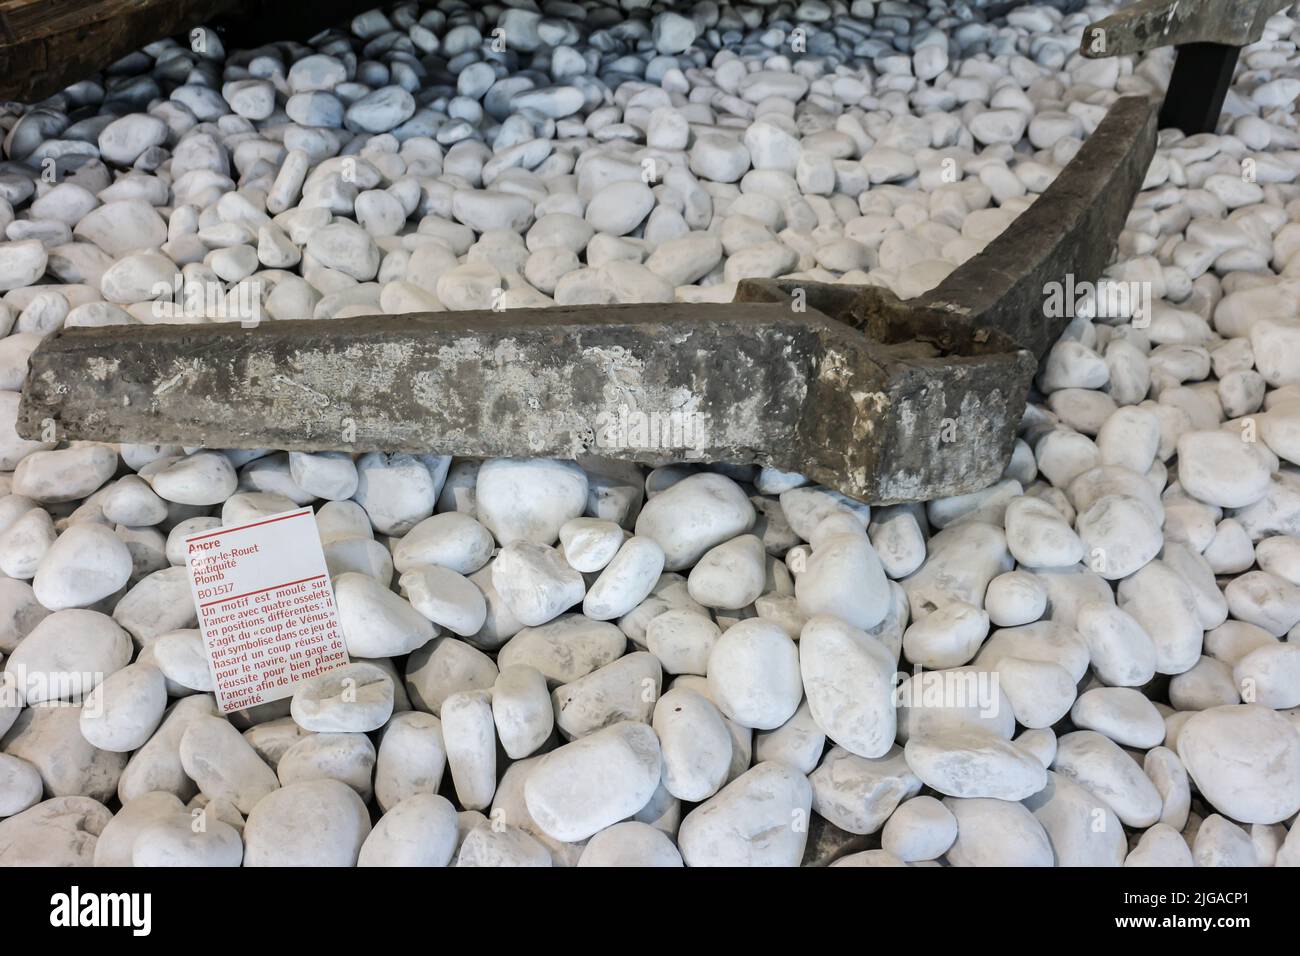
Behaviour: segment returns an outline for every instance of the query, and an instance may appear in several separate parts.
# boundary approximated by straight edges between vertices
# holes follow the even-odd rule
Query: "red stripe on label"
[[[216,531],[193,536],[185,539],[187,543],[193,541],[234,533],[258,527],[264,525],[307,515],[312,513],[310,507],[293,513],[241,526],[220,529]]]

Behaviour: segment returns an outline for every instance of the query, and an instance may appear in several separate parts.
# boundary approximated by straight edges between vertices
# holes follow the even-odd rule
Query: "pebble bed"
[[[446,0],[369,11],[311,40],[226,52],[212,30],[153,44],[39,105],[0,104],[0,655],[12,685],[0,703],[0,865],[860,866],[1300,865],[1300,577],[1300,55],[1300,20],[1279,13],[1242,57],[1217,136],[1164,133],[1107,277],[1151,297],[1146,309],[1066,296],[1075,317],[1042,363],[1009,468],[990,489],[926,503],[873,508],[770,468],[408,455],[229,451],[21,440],[12,428],[28,356],[45,335],[72,326],[345,316],[581,304],[730,301],[740,278],[781,276],[886,287],[905,299],[928,290],[989,243],[1051,183],[1118,96],[1163,90],[1173,52],[1091,61],[1076,54],[1083,27],[1112,8],[1021,6],[990,22],[976,5],[855,0],[661,6],[642,0],[483,4]],[[180,545],[185,534],[314,505],[352,664],[302,683],[291,699],[224,716],[217,712]]]

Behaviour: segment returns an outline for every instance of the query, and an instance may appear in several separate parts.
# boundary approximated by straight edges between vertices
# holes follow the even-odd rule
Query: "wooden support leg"
[[[1159,117],[1159,128],[1178,128],[1188,135],[1215,131],[1227,91],[1231,81],[1240,51],[1240,47],[1199,41],[1177,47],[1177,56],[1169,87]]]

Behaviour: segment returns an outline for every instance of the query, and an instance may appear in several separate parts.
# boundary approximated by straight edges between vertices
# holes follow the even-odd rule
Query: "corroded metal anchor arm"
[[[906,302],[881,289],[797,281],[744,281],[731,304],[602,306],[382,316],[320,321],[270,321],[248,330],[236,324],[123,326],[69,329],[48,336],[32,355],[16,426],[23,437],[299,450],[428,451],[473,456],[596,454],[645,462],[692,459],[750,462],[802,473],[860,499],[885,503],[970,492],[998,479],[1009,455],[1036,363],[1069,319],[1043,315],[1044,284],[1072,274],[1080,281],[1097,279],[1110,255],[1154,149],[1154,107],[1146,98],[1121,99],[1053,185],[1000,236],[930,293]]]

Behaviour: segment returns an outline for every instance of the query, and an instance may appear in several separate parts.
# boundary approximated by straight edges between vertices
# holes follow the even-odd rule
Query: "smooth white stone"
[[[90,522],[83,522],[68,527],[54,542],[39,560],[32,583],[33,592],[42,605],[52,610],[86,607],[117,592],[128,582],[132,568],[131,554],[124,542],[107,527]]]
[[[1078,609],[1074,625],[1087,645],[1092,666],[1101,680],[1108,685],[1118,687],[1140,687],[1155,676],[1157,658],[1156,645],[1141,625],[1129,614],[1110,603],[1095,601],[1082,604]]]
[[[358,484],[353,499],[364,509],[376,531],[384,534],[403,535],[432,514],[450,459],[400,454],[369,453],[360,457],[355,464],[358,474]]]
[[[516,619],[526,626],[534,627],[547,623],[583,600],[586,590],[582,576],[571,568],[555,548],[521,539],[517,539],[501,549],[491,566],[492,583],[505,606]]]
[[[1225,430],[1185,432],[1178,440],[1179,481],[1187,493],[1208,504],[1233,508],[1246,507],[1261,499],[1267,492],[1271,474],[1277,469],[1277,459],[1261,445],[1244,441],[1242,435]]]
[[[647,649],[659,659],[665,672],[672,674],[692,674],[702,676],[706,674],[709,656],[721,634],[717,625],[708,617],[686,608],[679,608],[665,611],[651,619],[646,627],[645,638]]]
[[[683,865],[681,854],[668,836],[648,824],[635,821],[626,821],[607,828],[594,835],[586,844],[577,866],[586,867],[679,867]]]
[[[903,650],[910,662],[932,670],[964,665],[973,658],[989,632],[990,617],[985,611],[963,602],[956,602],[944,606],[909,626],[903,634]]]
[[[598,572],[607,566],[623,545],[625,536],[621,527],[615,522],[598,518],[580,517],[571,519],[560,528],[559,535],[566,562],[576,570],[585,574]]]
[[[200,791],[210,798],[228,800],[246,815],[266,796],[279,787],[275,772],[265,764],[243,737],[226,719],[217,717],[199,717],[190,722],[180,741],[179,756],[186,773],[198,784]]]
[[[800,637],[799,666],[812,717],[832,741],[854,754],[869,758],[879,757],[889,749],[895,735],[894,692],[895,661],[893,655],[874,637],[832,616],[818,616],[809,620]],[[726,640],[734,628],[721,638]]]
[[[709,658],[707,678],[711,697],[725,716],[743,726],[763,730],[773,729],[785,723],[796,712],[803,695],[798,650],[794,642],[777,626],[760,619],[748,619],[735,624],[724,632],[715,644]]]
[[[1112,810],[1098,802],[1090,792],[1067,777],[1057,773],[1049,773],[1045,788],[1024,801],[1024,806],[1030,810],[1046,832],[1051,843],[1057,866],[1120,866],[1124,860],[1128,849],[1124,828]]]
[[[1101,734],[1088,730],[1079,730],[1060,737],[1053,768],[1056,772],[1078,783],[1111,808],[1127,827],[1146,828],[1159,820],[1162,809],[1162,800],[1153,783],[1142,771],[1140,766],[1115,743]]]
[[[590,618],[597,620],[609,620],[627,614],[648,596],[664,570],[665,554],[659,544],[650,537],[637,535],[627,539],[588,590],[583,601],[583,612]]]
[[[1010,501],[1006,511],[1006,539],[1008,549],[1021,565],[1030,568],[1052,568],[1074,566],[1086,555],[1085,544],[1054,507],[1036,498],[1022,497]]]
[[[1029,810],[1019,803],[987,798],[965,799],[947,797],[942,802],[957,820],[958,836],[945,856],[949,864],[955,866],[1023,866],[1050,867],[1055,863],[1050,839],[1042,826]]]
[[[529,756],[542,746],[550,736],[554,725],[554,713],[544,674],[527,665],[515,665],[502,668],[492,688],[492,708],[495,726],[503,748],[512,760],[518,760]]]
[[[392,678],[381,668],[371,663],[354,662],[302,681],[295,690],[291,700],[290,711],[294,721],[305,730],[321,733],[363,733],[382,727],[393,711],[394,689]]]
[[[1199,712],[1187,720],[1178,735],[1177,752],[1198,790],[1213,807],[1228,816],[1246,823],[1274,823],[1288,818],[1300,808],[1300,738],[1285,718],[1259,704],[1218,706]]]
[[[1137,573],[1121,582],[1118,594],[1120,608],[1134,619],[1153,640],[1156,647],[1156,673],[1179,674],[1194,666],[1199,656],[1204,633],[1198,617],[1194,595],[1184,578],[1164,562],[1157,560],[1149,563]]]
[[[503,546],[520,540],[542,545],[552,545],[558,538],[560,529],[565,522],[582,514],[586,504],[588,485],[586,474],[573,462],[537,459],[490,459],[479,467],[476,488],[477,516]]]
[[[732,756],[731,738],[723,717],[714,705],[705,696],[686,688],[676,688],[665,693],[655,706],[652,727],[659,738],[664,760],[663,784],[674,797],[691,802],[700,802],[712,796],[727,782]]]
[[[249,813],[243,832],[245,866],[353,866],[371,829],[369,815],[361,799],[352,788],[336,780],[327,779],[297,783],[277,790],[261,800]]]
[[[838,827],[851,833],[868,834],[877,832],[901,803],[918,793],[923,785],[904,760],[902,748],[893,746],[878,758],[866,758],[852,754],[840,747],[832,746],[815,771],[807,776],[812,789],[812,807],[821,816]]]
[[[756,516],[753,506],[741,488],[731,479],[717,473],[702,473],[689,476],[648,501],[637,517],[636,534],[651,538],[664,550],[666,571],[679,571],[694,565],[708,549],[748,531],[753,526]]]
[[[945,795],[967,798],[991,798],[1007,800],[1021,800],[1041,790],[1046,784],[1046,772],[1036,758],[993,733],[977,731],[909,737],[905,750],[907,764],[922,782]]]
[[[564,615],[542,626],[523,628],[502,647],[498,655],[498,666],[505,667],[520,664],[532,666],[543,673],[549,681],[559,683],[570,682],[619,658],[627,646],[627,637],[613,624],[592,621],[579,614]]]
[[[636,813],[650,800],[659,784],[662,755],[657,737],[648,724],[627,722],[611,725],[544,755],[524,782],[525,799],[529,813],[545,833],[557,840],[572,842],[583,840]]]
[[[446,754],[442,734],[441,722],[434,715],[416,711],[408,711],[393,715],[384,728],[377,751],[374,780],[376,802],[385,813],[408,798],[420,794],[436,794],[441,784],[446,765]]]
[[[378,658],[398,656],[419,648],[439,634],[437,628],[406,601],[369,575],[356,572],[345,572],[333,580],[339,619],[350,655],[366,658]]]
[[[809,617],[824,614],[840,617],[853,626],[864,629],[874,627],[885,617],[889,607],[889,585],[879,558],[865,534],[833,534],[818,543],[802,570],[796,567],[795,591],[800,610]]]
[[[751,605],[763,592],[765,580],[765,551],[762,539],[750,534],[739,536],[714,547],[704,554],[688,575],[688,589],[692,598],[707,607],[735,610]]]
[[[455,692],[490,689],[497,679],[498,671],[491,658],[468,643],[449,637],[438,637],[412,653],[407,660],[405,682],[409,697],[417,708],[438,714],[445,699]]]
[[[481,591],[472,581],[451,569],[435,565],[415,567],[400,576],[399,586],[414,609],[437,626],[445,628],[461,636],[472,636],[482,628],[487,614],[486,601]]]
[[[486,565],[492,554],[494,543],[490,532],[472,516],[461,512],[449,512],[433,515],[419,522],[395,544],[392,554],[395,568],[404,573],[426,565],[436,565],[463,575],[473,573]]]
[[[1050,727],[1068,712],[1075,699],[1075,679],[1062,665],[1054,662],[1005,656],[998,661],[997,670],[1001,689],[1010,702],[1018,723],[1030,729]]]
[[[359,851],[357,866],[446,867],[452,859],[456,848],[457,832],[457,814],[452,804],[441,796],[431,793],[417,793],[389,808],[374,826]]]
[[[654,656],[645,652],[634,652],[554,690],[551,697],[556,715],[556,726],[567,739],[578,738],[620,721],[649,722],[662,685],[662,672]]]
[[[496,736],[492,713],[491,692],[482,690],[456,692],[443,700],[440,712],[447,760],[458,802],[467,809],[482,810],[490,806],[496,787]]]
[[[153,490],[161,499],[179,504],[202,506],[220,504],[234,493],[238,485],[238,477],[229,459],[219,452],[201,451],[169,464],[148,477]]]
[[[803,775],[780,763],[761,763],[747,771],[685,817],[678,834],[678,844],[687,866],[798,866],[802,857],[807,837],[806,822],[812,806],[812,789]]]
[[[754,741],[754,756],[757,762],[774,761],[785,763],[804,773],[811,773],[821,759],[826,739],[825,733],[813,718],[809,704],[806,699],[793,716],[779,728],[757,734]]]
[[[1047,592],[1036,576],[1022,571],[1014,571],[999,575],[990,582],[985,595],[985,608],[992,624],[998,627],[1012,627],[1035,622],[1046,612]]]

